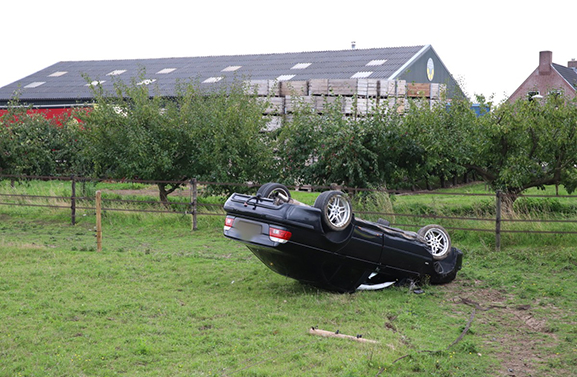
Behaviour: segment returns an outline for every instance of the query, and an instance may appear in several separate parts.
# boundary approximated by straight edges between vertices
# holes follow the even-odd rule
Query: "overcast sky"
[[[348,49],[355,40],[357,48],[368,48],[431,45],[468,95],[481,94],[487,97],[493,95],[498,102],[513,92],[538,65],[539,50],[553,51],[553,62],[566,66],[568,61],[577,57],[577,46],[574,42],[577,29],[577,1],[486,0],[477,2],[457,0],[369,1],[363,0],[349,1],[301,0],[279,1],[252,0],[236,1],[224,0],[186,1],[174,0],[152,1],[101,0],[95,1],[61,0],[3,0],[0,12],[1,57],[0,62],[0,88],[60,61],[124,59],[132,58],[182,57],[334,50]]]

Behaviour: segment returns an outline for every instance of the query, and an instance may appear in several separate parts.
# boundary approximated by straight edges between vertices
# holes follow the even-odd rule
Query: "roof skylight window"
[[[220,72],[232,72],[237,70],[241,68],[243,66],[229,66],[225,68]]]
[[[44,82],[33,82],[25,86],[23,87],[25,88],[35,88],[40,86],[46,83]]]
[[[295,77],[295,75],[281,75],[276,78],[277,81],[288,81]]]
[[[85,84],[85,86],[95,86],[103,84],[103,83],[107,81],[104,80],[95,80],[88,84]]]
[[[215,83],[223,79],[223,77],[211,77],[207,78],[207,79],[202,82],[204,83]]]
[[[148,85],[153,83],[157,80],[155,79],[145,79],[136,84],[139,85]]]
[[[168,74],[176,70],[176,68],[165,68],[157,72],[157,74]]]
[[[69,72],[65,71],[57,71],[53,73],[48,76],[49,77],[59,77],[64,75]]]
[[[309,67],[312,63],[298,63],[291,67],[291,69],[305,69]]]
[[[386,59],[383,59],[379,60],[372,60],[365,65],[367,66],[380,66],[384,64],[387,60]]]
[[[125,70],[114,70],[110,72],[106,75],[109,76],[114,76],[119,75],[127,71]]]
[[[350,78],[353,79],[366,78],[370,76],[373,72],[371,71],[361,71],[356,73]]]

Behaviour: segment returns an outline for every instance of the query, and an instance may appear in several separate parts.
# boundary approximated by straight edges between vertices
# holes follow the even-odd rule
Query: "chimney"
[[[568,62],[568,67],[571,68],[577,68],[577,62],[573,57],[572,60]]]
[[[539,55],[539,65],[538,69],[539,75],[549,75],[551,71],[552,57],[552,52],[550,51],[541,51]]]

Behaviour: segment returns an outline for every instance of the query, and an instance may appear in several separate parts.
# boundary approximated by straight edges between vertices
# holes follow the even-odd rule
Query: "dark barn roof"
[[[207,88],[216,83],[225,83],[235,78],[246,80],[291,80],[368,78],[375,79],[411,79],[403,76],[409,72],[412,64],[421,58],[432,55],[439,61],[434,69],[447,71],[430,45],[405,47],[362,49],[354,49],[330,51],[266,54],[169,58],[90,61],[66,61],[57,63],[6,86],[0,88],[0,106],[4,106],[19,91],[19,101],[39,106],[60,105],[89,102],[93,96],[86,78],[100,82],[105,91],[112,93],[113,84],[117,79],[128,83],[133,79],[141,80],[140,74],[144,73],[145,83],[154,85],[160,95],[170,96],[175,94],[175,87],[178,82],[186,82],[192,80]]]

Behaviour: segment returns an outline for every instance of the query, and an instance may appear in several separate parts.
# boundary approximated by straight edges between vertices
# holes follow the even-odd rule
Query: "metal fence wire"
[[[85,196],[86,184],[102,182],[154,185],[165,184],[175,186],[187,187],[187,192],[181,190],[180,201],[163,201],[146,199],[102,198],[102,211],[179,214],[192,215],[193,230],[198,230],[197,220],[199,216],[224,216],[223,204],[199,203],[198,198],[199,187],[216,186],[247,189],[259,187],[259,184],[248,184],[216,182],[204,182],[194,179],[178,181],[128,180],[97,180],[90,178],[72,176],[66,177],[11,175],[0,175],[0,180],[9,180],[14,188],[15,182],[38,181],[69,181],[71,195],[67,196],[0,193],[0,205],[9,206],[42,207],[70,210],[72,226],[76,224],[77,210],[95,211],[95,196]],[[489,224],[485,227],[444,226],[448,229],[460,231],[494,233],[496,250],[501,249],[501,235],[505,233],[560,234],[577,234],[575,230],[526,230],[504,229],[503,224],[524,223],[564,223],[573,224],[577,223],[577,218],[557,219],[535,218],[526,219],[504,216],[503,206],[504,194],[499,191],[495,193],[457,193],[433,191],[415,191],[379,190],[392,195],[414,195],[471,196],[494,198],[494,216],[490,217],[449,216],[434,214],[414,214],[372,211],[355,211],[356,216],[378,216],[391,219],[408,219],[414,223],[394,221],[391,225],[406,227],[421,227],[413,222],[445,220],[462,224],[472,222]],[[333,186],[321,186],[304,185],[288,187],[295,190],[304,188],[308,191],[321,191],[333,188]],[[577,195],[518,195],[527,198],[563,198],[576,199]],[[338,187],[343,191],[355,194],[362,192],[379,191],[362,188]],[[80,183],[81,196],[77,194]]]

